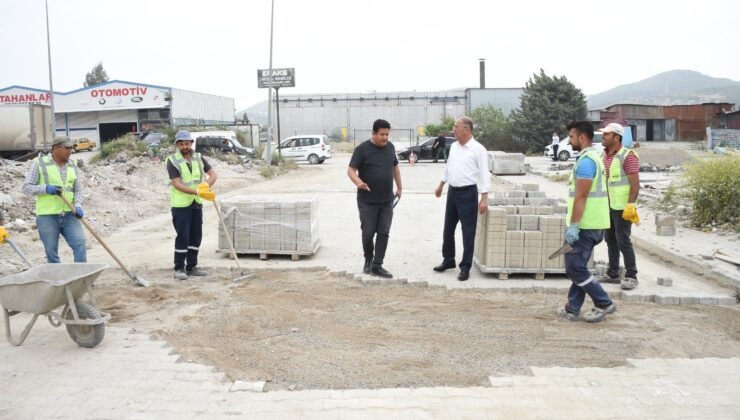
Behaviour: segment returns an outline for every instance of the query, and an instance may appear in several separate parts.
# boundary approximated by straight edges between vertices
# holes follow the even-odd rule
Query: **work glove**
[[[45,190],[47,194],[53,195],[57,195],[61,194],[62,190],[61,187],[53,185],[46,185]]]
[[[566,235],[566,242],[571,245],[572,245],[579,240],[579,231],[580,233],[579,224],[577,223],[573,223],[567,228]]]
[[[0,244],[4,244],[6,241],[10,239],[10,235],[9,234],[4,226],[0,226]]]
[[[635,203],[628,203],[626,207],[624,208],[622,216],[623,219],[630,222],[634,224],[638,224],[640,220],[639,216],[638,216],[636,207]]]
[[[205,182],[201,183],[197,186],[197,195],[202,198],[208,201],[212,201],[214,200],[216,196],[214,192],[210,190],[210,186]]]
[[[81,207],[79,206],[75,206],[75,214],[73,215],[79,219],[81,219],[84,215],[84,213]]]

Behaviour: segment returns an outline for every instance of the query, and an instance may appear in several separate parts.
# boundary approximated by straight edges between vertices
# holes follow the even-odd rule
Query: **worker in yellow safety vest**
[[[630,238],[632,223],[639,223],[639,218],[636,207],[636,200],[639,193],[639,158],[636,152],[623,146],[624,127],[617,123],[610,123],[600,130],[603,134],[603,140],[604,152],[603,161],[606,171],[608,193],[610,212],[610,226],[605,232],[605,239],[608,249],[609,264],[606,273],[599,280],[603,283],[621,283],[621,289],[626,290],[634,289],[638,284],[635,252]],[[619,265],[620,253],[624,258],[625,273],[624,278],[620,279]]]
[[[568,303],[563,307],[558,308],[557,313],[560,317],[572,321],[580,320],[580,310],[587,294],[592,300],[595,307],[583,316],[583,320],[590,322],[601,322],[607,315],[616,312],[616,306],[599,282],[595,280],[587,265],[595,246],[603,240],[604,230],[609,227],[609,208],[603,163],[599,154],[592,146],[594,131],[593,125],[586,121],[575,121],[568,125],[570,143],[573,150],[580,152],[570,176],[566,221],[567,226],[566,241],[572,248],[565,256],[566,273],[572,282],[568,294]]]
[[[198,267],[198,257],[199,249],[202,239],[202,230],[203,218],[202,203],[203,199],[211,201],[215,200],[215,194],[210,188],[215,182],[217,178],[216,172],[204,158],[193,150],[193,137],[189,132],[184,130],[176,133],[175,139],[176,151],[166,159],[167,169],[170,180],[170,204],[176,235],[174,251],[174,278],[178,280],[185,280],[190,276],[206,276],[206,272]]]
[[[61,263],[58,252],[59,234],[63,236],[73,251],[74,262],[87,262],[86,253],[86,241],[80,220],[84,215],[82,204],[82,186],[80,180],[78,167],[69,159],[74,147],[73,143],[66,137],[58,137],[52,140],[51,152],[47,155],[42,155],[34,159],[26,174],[22,191],[27,195],[35,198],[36,222],[40,238],[43,244],[48,263]],[[70,208],[59,195],[63,196],[74,206],[74,210]]]

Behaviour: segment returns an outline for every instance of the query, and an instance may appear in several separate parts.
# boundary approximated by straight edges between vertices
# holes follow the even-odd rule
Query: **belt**
[[[477,186],[476,184],[472,184],[472,185],[463,186],[459,187],[450,186],[449,188],[454,191],[460,192],[461,191],[465,191],[474,188],[478,187]]]

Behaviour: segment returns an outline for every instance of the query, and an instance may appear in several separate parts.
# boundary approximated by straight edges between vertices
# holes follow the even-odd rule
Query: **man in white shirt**
[[[555,132],[554,131],[552,138],[551,147],[553,151],[553,161],[557,161],[558,159],[558,151],[559,147],[560,139],[557,133]]]
[[[459,266],[460,270],[458,280],[463,281],[467,280],[471,269],[478,212],[485,215],[488,205],[488,193],[490,185],[490,174],[488,170],[487,150],[472,137],[473,123],[469,117],[463,116],[456,120],[453,130],[457,141],[451,146],[444,174],[441,181],[435,191],[436,197],[440,197],[445,183],[449,184],[446,204],[442,252],[444,261],[433,269],[438,272],[442,272],[448,269],[455,268],[455,241],[454,237],[457,224],[461,223],[463,242],[463,255]],[[478,183],[479,179],[481,184],[480,189],[480,202],[478,198]]]

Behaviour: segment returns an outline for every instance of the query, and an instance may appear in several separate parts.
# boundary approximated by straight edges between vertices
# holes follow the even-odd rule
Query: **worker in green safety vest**
[[[210,190],[217,178],[216,172],[204,158],[192,149],[193,143],[193,137],[187,130],[176,132],[175,143],[177,151],[166,159],[167,169],[170,180],[170,200],[173,223],[177,234],[174,249],[174,277],[178,280],[185,280],[190,276],[207,276],[206,272],[198,267],[198,255],[202,237],[203,212],[202,207],[202,199],[211,201],[215,200],[215,193]]]
[[[609,262],[607,272],[599,279],[603,283],[616,283],[621,284],[621,289],[626,290],[634,289],[638,285],[636,259],[631,239],[631,227],[633,223],[639,223],[639,218],[636,207],[636,202],[640,187],[639,182],[639,159],[636,152],[623,146],[624,127],[617,123],[610,123],[600,130],[603,134],[603,140],[604,152],[603,161],[606,171],[608,193],[610,212],[610,226],[605,232],[605,239],[608,249]],[[623,279],[620,279],[619,264],[621,254],[624,258],[625,274]]]
[[[604,168],[600,154],[592,146],[594,131],[593,125],[586,121],[575,121],[568,125],[570,143],[573,150],[580,153],[570,177],[566,221],[567,226],[566,241],[572,248],[565,256],[566,273],[572,282],[568,294],[568,303],[563,307],[558,308],[557,313],[560,317],[572,321],[580,321],[580,310],[587,294],[592,300],[595,307],[583,316],[583,320],[590,322],[601,322],[607,315],[616,312],[616,306],[599,282],[595,280],[587,265],[595,246],[603,240],[604,232],[609,226],[609,209]]]
[[[74,262],[87,262],[86,253],[86,243],[82,225],[78,219],[84,216],[82,208],[82,186],[77,166],[69,159],[74,147],[73,143],[66,137],[58,137],[52,140],[51,152],[47,155],[43,155],[34,159],[25,176],[23,191],[27,195],[35,198],[36,220],[38,232],[44,247],[48,263],[61,263],[58,251],[59,235],[63,236],[73,251]],[[63,195],[74,206],[74,210],[70,208],[59,195]]]

